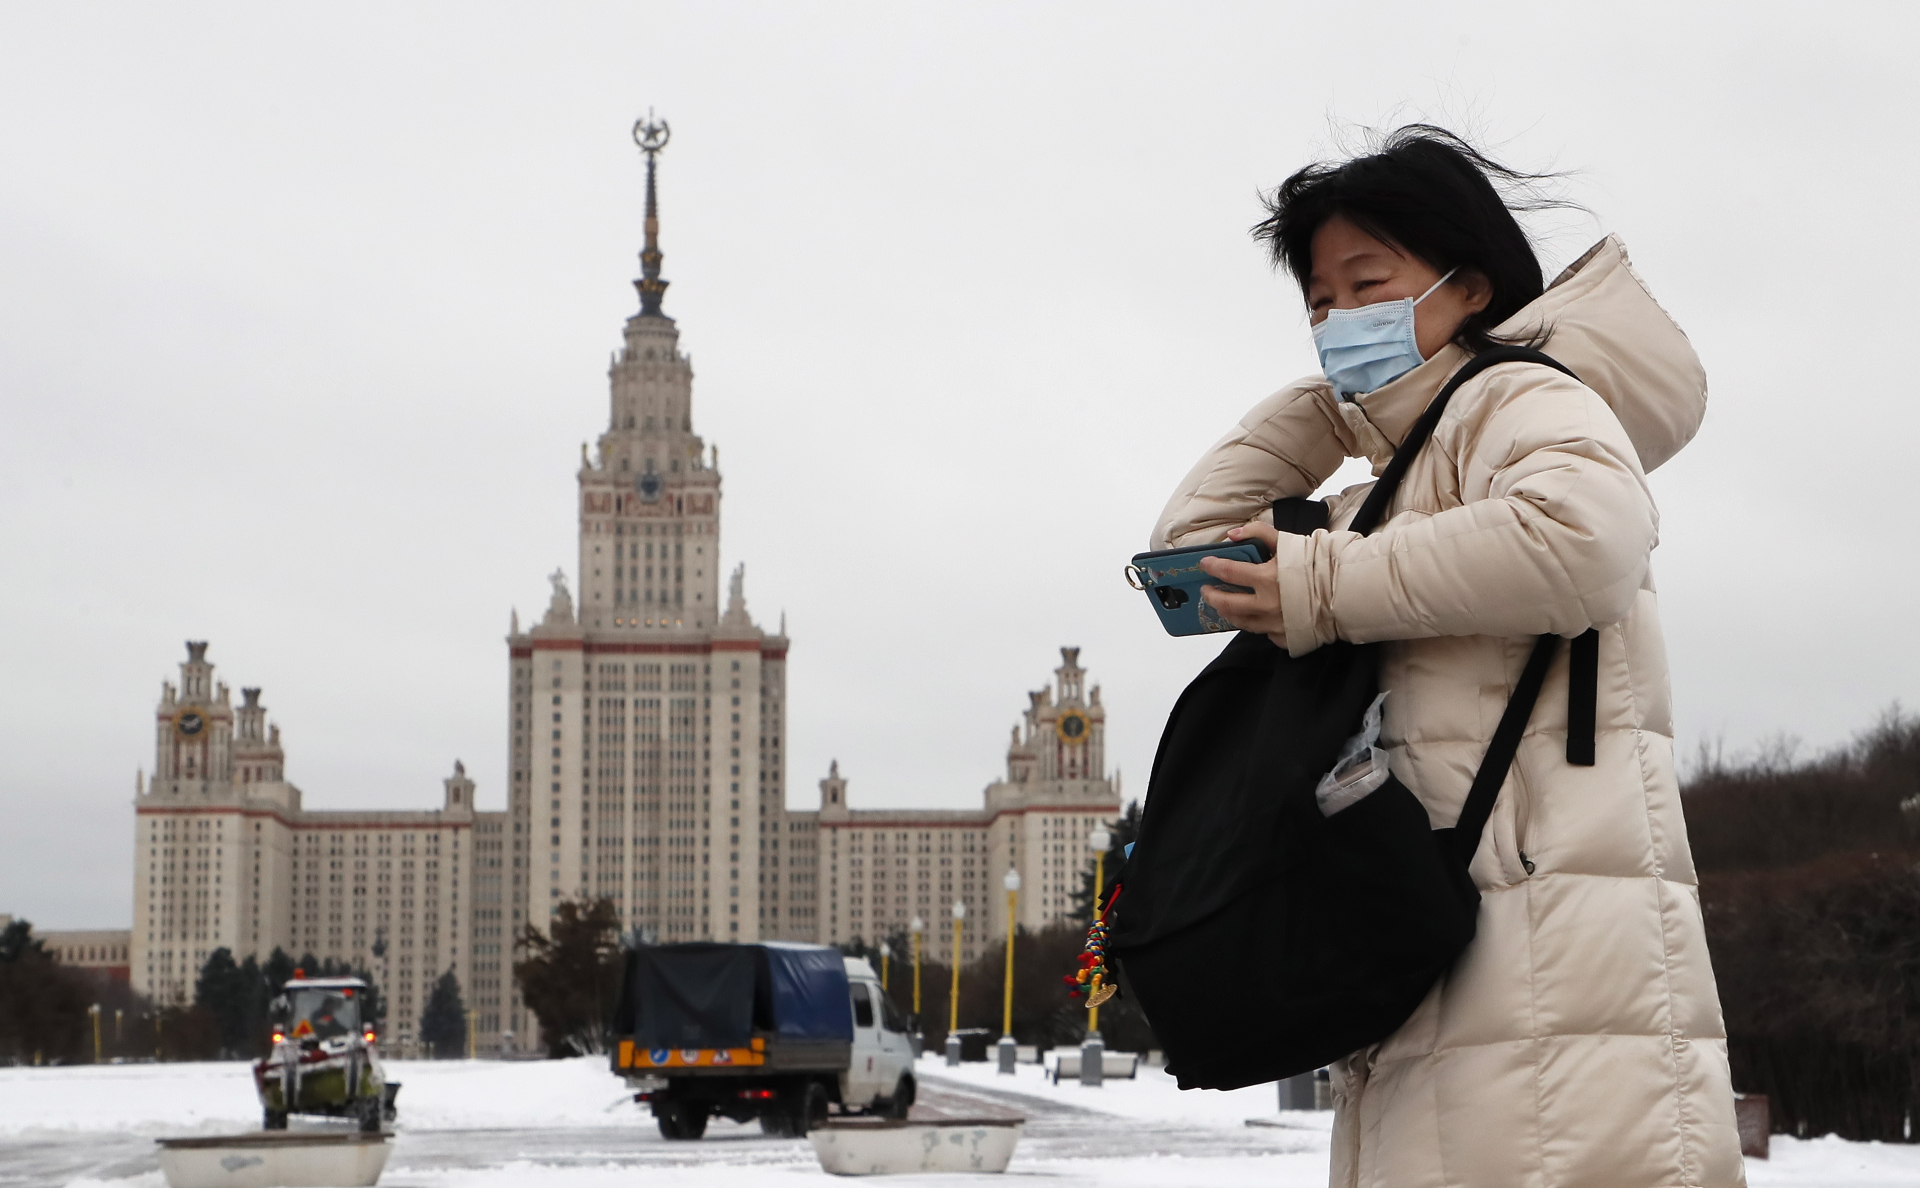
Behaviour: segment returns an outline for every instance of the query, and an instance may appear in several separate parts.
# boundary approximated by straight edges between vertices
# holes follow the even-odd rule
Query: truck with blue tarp
[[[629,951],[614,1021],[613,1069],[634,1087],[637,1099],[649,1103],[663,1138],[699,1139],[714,1116],[759,1123],[767,1134],[801,1137],[835,1111],[903,1118],[915,1095],[912,1046],[906,1021],[884,993],[870,964],[830,947],[781,942],[751,944],[691,943],[639,946]]]

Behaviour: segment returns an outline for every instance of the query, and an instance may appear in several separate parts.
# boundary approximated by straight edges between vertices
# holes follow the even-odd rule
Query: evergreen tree
[[[212,1020],[217,1035],[220,1054],[224,1058],[238,1058],[251,1054],[259,1042],[252,1024],[264,1016],[264,987],[251,957],[245,965],[235,962],[229,949],[221,946],[210,953],[196,980],[194,1005],[205,1010]]]
[[[467,1025],[466,1010],[455,973],[449,968],[434,984],[419,1023],[419,1039],[437,1059],[457,1058],[464,1052],[467,1042]]]
[[[291,978],[296,967],[292,957],[276,946],[272,953],[262,967],[262,973],[267,985],[269,1001],[280,994],[286,981]]]
[[[8,965],[25,960],[51,959],[50,955],[46,953],[43,942],[32,936],[32,927],[29,921],[23,919],[11,921],[0,933],[0,965]]]
[[[33,935],[30,922],[17,919],[0,932],[0,1063],[24,1063],[92,1059],[91,1036],[88,1008],[95,996],[76,971],[62,967]]]

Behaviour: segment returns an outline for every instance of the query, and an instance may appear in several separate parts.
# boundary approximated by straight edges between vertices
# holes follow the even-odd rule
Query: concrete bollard
[[[1088,1036],[1081,1048],[1081,1083],[1083,1087],[1101,1087],[1103,1079],[1104,1053],[1104,1043],[1097,1033]]]
[[[1743,1094],[1735,1093],[1735,1116],[1743,1157],[1769,1159],[1770,1119],[1770,1098],[1763,1094]]]
[[[1313,1110],[1317,1108],[1315,1097],[1315,1073],[1309,1072],[1279,1080],[1279,1107],[1282,1111],[1293,1110]]]
[[[947,1037],[945,1049],[946,1066],[951,1067],[957,1067],[961,1064],[962,1056],[962,1047],[960,1037],[956,1034],[950,1032]]]
[[[1011,1075],[1015,1074],[1018,1052],[1014,1038],[1010,1035],[1003,1035],[997,1044],[998,1066],[998,1072],[1002,1074]]]

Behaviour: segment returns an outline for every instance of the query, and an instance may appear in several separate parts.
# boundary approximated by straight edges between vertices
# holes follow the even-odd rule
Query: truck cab
[[[768,942],[756,944],[695,943],[640,947],[628,952],[626,974],[614,1021],[613,1067],[650,1106],[664,1138],[698,1139],[713,1116],[759,1121],[766,1133],[798,1137],[825,1121],[832,1111],[904,1117],[915,1097],[912,1044],[904,1019],[883,992],[870,964],[826,946]]]
[[[905,1106],[911,1104],[913,1054],[908,1025],[883,989],[869,962],[863,958],[845,958],[854,1033],[849,1069],[841,1077],[841,1102],[865,1103],[869,1112],[886,1112],[899,1092],[903,1079],[906,1084],[905,1102],[896,1116],[905,1116]],[[887,1104],[875,1111],[872,1103],[883,1101]]]

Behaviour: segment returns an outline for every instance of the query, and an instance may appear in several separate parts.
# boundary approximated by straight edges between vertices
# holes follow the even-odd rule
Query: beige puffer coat
[[[1584,382],[1533,364],[1499,364],[1462,386],[1407,475],[1384,525],[1368,538],[1340,530],[1358,509],[1367,485],[1333,500],[1334,531],[1280,538],[1279,575],[1289,648],[1298,655],[1333,640],[1384,641],[1385,745],[1394,773],[1425,802],[1436,828],[1452,825],[1536,634],[1601,630],[1596,766],[1566,763],[1567,651],[1561,648],[1470,871],[1483,893],[1475,942],[1397,1034],[1335,1066],[1335,1188],[1657,1188],[1743,1184],[1724,1036],[1674,770],[1666,661],[1649,567],[1658,518],[1644,475],[1687,443],[1705,411],[1705,373],[1682,332],[1650,296],[1615,239],[1601,242],[1501,331],[1552,329],[1545,348]],[[1309,496],[1348,456],[1372,458],[1376,475],[1410,425],[1467,355],[1455,345],[1358,402],[1337,403],[1322,378],[1297,382],[1259,404],[1182,482],[1153,533],[1154,548],[1216,540],[1281,497]]]

